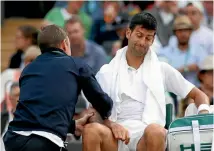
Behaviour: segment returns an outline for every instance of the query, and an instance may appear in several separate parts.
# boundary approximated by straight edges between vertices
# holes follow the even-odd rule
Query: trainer
[[[8,130],[3,138],[6,151],[57,151],[64,150],[64,143],[67,133],[75,133],[76,135],[80,135],[83,128],[87,121],[93,114],[84,116],[84,117],[76,121],[72,120],[78,96],[82,89],[86,97],[92,105],[99,113],[104,120],[110,116],[113,103],[109,96],[103,92],[100,86],[96,80],[91,68],[79,59],[71,57],[70,43],[66,32],[62,29],[55,25],[50,25],[43,28],[38,37],[39,46],[41,50],[42,54],[36,58],[33,62],[26,66],[22,73],[19,81],[20,85],[20,98],[15,112],[13,121],[9,125]]]

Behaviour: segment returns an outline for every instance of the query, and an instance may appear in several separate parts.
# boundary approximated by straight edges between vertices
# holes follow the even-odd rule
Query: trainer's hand
[[[76,123],[75,135],[77,136],[81,136],[83,128],[84,128],[84,125],[89,121],[87,120],[95,114],[93,113],[88,113],[90,114],[86,114],[81,118],[77,120],[76,120],[75,124]]]
[[[130,140],[130,138],[128,130],[126,129],[122,126],[121,125],[114,122],[111,122],[110,127],[114,136],[117,140],[120,140],[125,142],[125,144],[128,144]]]
[[[101,123],[102,125],[103,121],[103,120],[99,113],[92,107],[89,107],[85,112],[84,114],[88,114],[93,113],[95,114],[89,118],[88,123],[92,123],[96,122],[97,123]]]

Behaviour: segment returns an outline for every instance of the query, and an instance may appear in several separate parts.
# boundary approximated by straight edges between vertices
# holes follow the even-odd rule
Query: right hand
[[[129,133],[127,129],[126,129],[122,126],[121,125],[114,122],[113,121],[110,125],[110,127],[115,138],[115,139],[119,140],[124,141],[126,145],[129,143],[130,139]]]
[[[82,132],[84,128],[84,126],[88,121],[94,114],[95,113],[88,113],[90,114],[86,114],[81,118],[75,121],[77,122],[74,124],[76,124],[75,135],[77,136],[81,136]]]
[[[92,113],[95,114],[88,119],[88,123],[95,123],[93,122],[99,123],[103,123],[103,120],[100,115],[93,107],[89,107],[89,108],[82,112],[81,114],[82,118],[85,114],[89,114]]]

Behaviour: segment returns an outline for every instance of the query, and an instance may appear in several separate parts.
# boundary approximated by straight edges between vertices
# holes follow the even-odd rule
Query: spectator
[[[37,45],[37,41],[38,31],[35,27],[27,25],[24,25],[19,27],[16,34],[15,45],[17,51],[12,56],[10,60],[9,67],[10,68],[18,68],[22,67],[23,63],[23,55],[25,51],[29,46],[33,45]]]
[[[202,19],[204,14],[203,15],[204,10],[203,6],[201,2],[191,2],[193,3],[189,3],[186,8],[186,12],[188,16],[192,22],[194,29],[194,31],[191,38],[192,43],[197,44],[199,44],[204,50],[205,51],[209,54],[211,54],[213,50],[213,31],[209,29],[209,28],[202,25],[201,24]]]
[[[122,2],[114,1],[105,1],[103,4],[103,11],[104,17],[100,19],[95,20],[93,25],[91,33],[90,38],[91,39],[97,43],[104,46],[105,50],[106,50],[109,52],[111,52],[111,50],[113,42],[114,42],[120,39],[120,38],[117,34],[117,33],[112,27],[112,23],[116,21],[121,20],[121,9],[123,4]]]
[[[100,67],[106,63],[107,63],[107,56],[105,53],[104,49],[100,46],[91,41],[87,40],[84,38],[84,34],[85,30],[79,17],[75,16],[74,16],[68,20],[65,25],[65,30],[67,31],[71,46],[71,50],[72,56],[81,57],[82,57],[85,62],[93,69],[94,73],[96,73],[100,68]]]
[[[162,49],[160,53],[159,52],[159,56],[165,56],[167,59],[169,64],[170,64],[175,68],[180,71],[185,78],[192,83],[198,86],[199,83],[198,83],[196,75],[197,75],[198,70],[198,66],[200,63],[200,61],[204,59],[205,55],[202,50],[201,50],[194,45],[189,43],[189,41],[193,28],[192,24],[188,17],[185,15],[181,15],[176,18],[174,23],[173,28],[178,44],[173,46],[170,45]]]
[[[156,1],[156,6],[150,11],[155,17],[157,21],[158,25],[157,32],[157,36],[156,40],[163,46],[169,45],[168,44],[168,42],[170,37],[173,33],[172,29],[175,16],[178,12],[178,8],[177,3],[176,1],[160,1],[157,3]]]
[[[154,3],[154,1],[140,1],[126,0],[128,1],[124,1],[125,9],[128,13],[130,16],[134,16],[135,14],[140,13],[140,12],[145,10],[146,9],[151,9],[153,7]]]
[[[203,5],[205,9],[205,14],[204,18],[205,22],[205,25],[211,29],[213,29],[213,1],[203,1]]]
[[[214,98],[213,89],[213,60],[214,56],[212,55],[210,55],[206,57],[200,66],[199,65],[200,70],[198,74],[198,78],[200,82],[200,88],[210,99],[210,105],[213,105],[213,96]]]
[[[67,7],[66,8],[62,8],[56,7],[52,8],[46,15],[44,19],[43,26],[47,25],[52,24],[52,23],[57,25],[61,27],[64,27],[65,22],[74,15],[78,15],[80,18],[82,22],[86,32],[85,33],[85,37],[88,38],[91,30],[92,21],[90,17],[85,12],[81,11],[81,7],[82,7],[84,2],[82,1],[68,1]]]
[[[6,69],[3,73],[2,71],[1,78],[1,108],[3,111],[5,107],[6,109],[6,110],[10,112],[12,109],[12,105],[9,96],[11,82],[17,82],[19,79],[20,75],[22,71],[23,70],[19,68],[17,69]],[[31,62],[38,56],[41,54],[40,49],[36,46],[30,46],[26,51],[24,54],[24,66],[26,66]]]
[[[190,39],[190,43],[193,45],[198,45],[195,47],[201,47],[206,54],[208,55],[213,54],[213,31],[207,27],[201,24],[204,16],[204,8],[201,2],[199,1],[192,1],[190,4],[189,2],[185,8],[185,13],[187,14],[191,21],[193,25],[193,32]],[[170,40],[170,45],[176,45],[177,43],[177,39],[174,37],[173,36]]]
[[[11,101],[12,109],[11,111],[2,112],[1,115],[1,135],[3,136],[5,133],[7,131],[9,122],[12,121],[13,117],[13,114],[16,108],[17,102],[18,104],[19,96],[20,92],[19,83],[15,82],[13,83],[12,84],[10,90],[9,96]]]
[[[127,18],[126,17],[128,16],[120,16],[120,18],[119,19],[114,21],[111,25],[113,30],[116,31],[117,35],[119,38],[118,40],[113,42],[112,45],[111,49],[109,47],[110,52],[111,50],[110,54],[109,54],[108,50],[107,52],[109,55],[109,61],[115,56],[116,52],[116,51],[120,49],[124,43],[123,43],[126,38],[125,36],[126,34],[126,30],[128,26],[129,23]]]
[[[67,6],[67,1],[63,1],[59,0],[61,1],[56,1],[54,5],[54,7],[58,7],[63,8],[61,7],[66,8]]]
[[[93,21],[100,18],[103,18],[103,9],[102,11],[103,7],[102,9],[103,2],[101,1],[85,1],[83,6],[82,9],[82,10],[88,14],[90,17],[91,15],[91,17]]]

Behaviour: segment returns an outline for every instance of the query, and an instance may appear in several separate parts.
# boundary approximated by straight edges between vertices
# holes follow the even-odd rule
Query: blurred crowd
[[[152,48],[157,54],[160,60],[167,62],[182,73],[186,79],[198,87],[209,96],[211,105],[213,102],[213,1],[197,1],[193,0],[189,1],[110,1],[56,1],[55,5],[45,16],[40,28],[51,24],[55,24],[63,28],[67,32],[71,45],[72,56],[80,57],[93,69],[94,73],[98,72],[101,66],[109,62],[115,55],[117,50],[127,45],[126,32],[130,18],[135,14],[142,11],[147,11],[154,15],[158,23],[158,27],[155,39]],[[16,107],[17,101],[19,97],[19,88],[18,81],[23,68],[35,59],[41,53],[37,45],[37,37],[39,30],[32,26],[26,25],[18,28],[15,34],[16,38],[15,42],[16,52],[11,55],[10,61],[7,69],[1,73],[1,105],[2,119],[1,134],[3,134],[9,121],[13,118],[13,113]],[[191,100],[181,100],[180,97],[168,92],[167,94],[171,99],[175,107],[175,112],[176,116],[183,116],[183,111]],[[76,110],[76,117],[87,105],[83,93],[79,98]]]

